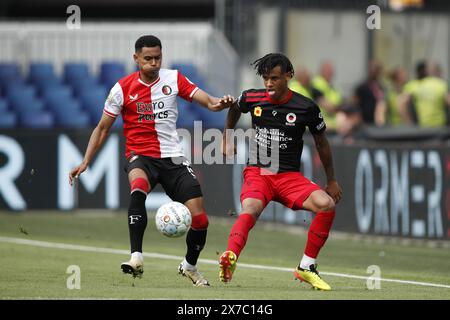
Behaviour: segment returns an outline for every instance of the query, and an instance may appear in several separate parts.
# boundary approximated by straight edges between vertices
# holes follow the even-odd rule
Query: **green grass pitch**
[[[212,299],[316,300],[325,299],[450,299],[450,251],[448,243],[433,243],[416,241],[382,240],[378,237],[359,237],[332,233],[318,260],[322,276],[334,289],[329,292],[313,291],[307,284],[294,281],[293,271],[302,254],[307,234],[302,228],[295,228],[259,222],[251,232],[246,247],[241,255],[232,283],[225,285],[218,280],[218,256],[226,247],[228,233],[234,220],[232,217],[222,218],[210,217],[207,244],[200,258],[199,269],[210,280],[211,288],[194,288],[189,280],[177,274],[177,267],[185,251],[185,237],[174,239],[167,238],[155,231],[154,214],[149,214],[149,221],[144,240],[144,252],[170,255],[166,257],[146,257],[143,279],[135,279],[121,272],[120,263],[129,259],[127,252],[129,243],[126,212],[102,213],[92,210],[79,213],[0,213],[0,299]],[[367,279],[353,278],[348,276],[372,276],[366,269],[373,264],[380,268],[382,279],[403,280],[407,283],[381,281],[379,289],[368,289]],[[80,266],[80,289],[67,289],[67,280],[73,274],[67,273],[67,268],[72,265]],[[54,242],[96,248],[118,249],[110,253],[54,248]],[[12,238],[50,242],[50,246],[46,247],[29,244],[10,243]],[[445,286],[420,285],[414,282],[428,283]],[[264,268],[276,266],[280,269]],[[263,266],[258,268],[249,265]]]

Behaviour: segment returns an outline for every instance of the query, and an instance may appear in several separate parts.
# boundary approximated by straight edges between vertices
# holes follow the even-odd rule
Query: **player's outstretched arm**
[[[222,143],[222,153],[228,158],[232,158],[235,153],[236,155],[236,145],[234,141],[233,129],[234,129],[241,115],[241,112],[237,106],[237,103],[233,103],[233,105],[229,108],[224,129]]]
[[[100,148],[103,144],[107,137],[110,129],[116,119],[103,113],[102,117],[96,127],[93,131],[90,138],[84,158],[82,163],[78,166],[72,169],[69,175],[69,182],[71,186],[73,183],[73,179],[78,177],[81,173],[85,171],[92,160],[96,153]]]
[[[225,95],[221,98],[213,97],[208,94],[204,91],[200,89],[195,92],[195,93],[193,97],[193,100],[199,104],[214,112],[220,111],[226,108],[228,108],[233,104],[235,100],[233,96],[229,95]]]
[[[332,197],[336,204],[339,202],[342,196],[342,192],[341,188],[335,179],[334,172],[332,156],[331,148],[324,132],[313,135],[315,143],[317,149],[323,166],[326,174],[327,180],[326,192]]]

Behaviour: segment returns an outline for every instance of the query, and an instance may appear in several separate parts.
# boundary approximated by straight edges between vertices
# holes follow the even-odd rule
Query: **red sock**
[[[252,229],[256,222],[256,219],[251,214],[245,213],[241,213],[239,217],[233,226],[230,232],[227,249],[233,251],[238,258],[240,254],[246,243],[249,231]]]
[[[313,219],[308,232],[308,237],[304,254],[312,258],[316,258],[318,256],[319,252],[325,243],[328,237],[335,215],[335,211],[331,211],[329,212],[318,212]]]

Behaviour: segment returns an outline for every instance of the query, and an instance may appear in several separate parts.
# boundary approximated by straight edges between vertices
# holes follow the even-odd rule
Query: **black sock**
[[[144,233],[147,225],[147,214],[145,206],[146,195],[140,191],[136,191],[131,194],[130,198],[130,202],[128,212],[128,222],[130,239],[131,249],[131,253],[138,251],[138,252],[142,252],[142,245]]]
[[[200,253],[204,246],[206,242],[207,229],[199,230],[195,230],[190,228],[186,236],[187,252],[185,257],[187,262],[192,265],[196,265]]]

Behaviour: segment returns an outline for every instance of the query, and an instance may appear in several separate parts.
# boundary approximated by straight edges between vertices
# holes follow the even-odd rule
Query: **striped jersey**
[[[265,89],[251,89],[243,92],[238,99],[238,108],[242,113],[246,113],[250,112],[252,119],[253,134],[249,152],[248,165],[267,168],[274,168],[278,173],[294,171],[300,171],[300,161],[303,148],[303,135],[307,127],[313,135],[320,134],[326,130],[326,125],[319,108],[314,101],[302,95],[290,90],[286,98],[282,101],[274,101],[267,93]]]
[[[149,156],[155,158],[162,158],[183,156],[183,152],[176,129],[176,124],[178,116],[177,103],[177,95],[190,102],[199,88],[177,70],[160,69],[158,78],[152,83],[148,84],[142,81],[139,76],[139,70],[119,80],[111,90],[105,104],[103,111],[108,115],[115,118],[121,113],[123,120],[123,131],[126,141],[125,158],[135,155]]]

